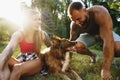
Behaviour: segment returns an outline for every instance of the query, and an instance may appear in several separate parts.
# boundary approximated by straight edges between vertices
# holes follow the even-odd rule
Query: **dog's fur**
[[[68,48],[70,48],[76,44],[76,42],[73,42],[68,40],[64,38],[60,39],[62,38],[56,37],[52,37],[52,46],[49,48],[47,48],[47,51],[43,51],[42,54],[41,56],[40,54],[40,57],[42,61],[46,65],[48,69],[48,73],[51,73],[57,76],[59,76],[66,80],[71,80],[66,74],[65,76],[65,72],[69,72],[70,73],[76,77],[76,80],[82,80],[76,72],[70,68],[71,54],[68,50]]]

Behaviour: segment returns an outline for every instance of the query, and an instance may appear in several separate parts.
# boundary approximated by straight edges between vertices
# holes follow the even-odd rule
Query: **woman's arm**
[[[51,40],[48,34],[44,31],[44,42],[47,47],[51,46]]]
[[[41,31],[42,37],[42,39],[47,47],[51,46],[52,42],[51,44],[51,40],[49,36],[45,31]]]
[[[19,41],[20,37],[20,32],[18,31],[19,32],[15,32],[12,36],[10,41],[4,50],[3,50],[1,55],[0,56],[0,70],[4,70],[3,69],[5,65],[8,61],[12,55],[15,50],[16,47]]]

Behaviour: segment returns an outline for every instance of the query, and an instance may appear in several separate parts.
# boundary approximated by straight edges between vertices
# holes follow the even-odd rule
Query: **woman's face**
[[[36,30],[38,30],[40,26],[41,22],[41,18],[39,14],[36,14],[32,16],[32,24],[30,24],[34,26],[32,27]]]
[[[26,22],[25,22],[27,26],[24,26],[28,29],[33,30],[38,30],[40,26],[41,22],[41,18],[39,13],[35,13],[37,14],[34,14],[30,16],[28,16]]]

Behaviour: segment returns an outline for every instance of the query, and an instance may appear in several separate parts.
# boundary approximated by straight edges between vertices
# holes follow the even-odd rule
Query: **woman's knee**
[[[10,70],[7,64],[6,66],[5,66],[3,71],[5,80],[9,80],[10,74]]]
[[[21,63],[19,64],[15,64],[12,69],[12,75],[15,76],[20,76],[22,74]]]

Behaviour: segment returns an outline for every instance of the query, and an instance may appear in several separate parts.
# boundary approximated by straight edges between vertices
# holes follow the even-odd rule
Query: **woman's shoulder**
[[[13,35],[22,36],[23,34],[23,30],[18,30],[14,32]]]
[[[20,41],[23,37],[23,30],[19,30],[15,32],[14,32],[12,36],[13,37],[19,38]]]

